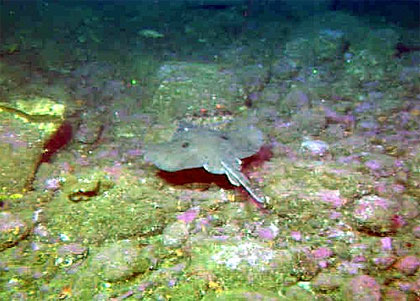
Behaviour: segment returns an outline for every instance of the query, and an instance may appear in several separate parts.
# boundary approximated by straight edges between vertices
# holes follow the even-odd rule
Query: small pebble
[[[302,142],[300,148],[302,152],[307,153],[307,152],[315,156],[323,156],[327,153],[329,149],[329,145],[325,142],[320,140],[307,140]]]

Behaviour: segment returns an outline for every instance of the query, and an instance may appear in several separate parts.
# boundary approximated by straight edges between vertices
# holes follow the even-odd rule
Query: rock
[[[319,140],[315,140],[305,139],[301,144],[300,148],[303,153],[308,153],[312,156],[316,156],[321,157],[328,153],[329,147],[329,146],[326,142]]]
[[[200,212],[200,207],[197,206],[189,209],[186,211],[178,215],[177,216],[177,220],[184,222],[185,224],[189,224],[195,220]]]
[[[311,102],[307,94],[303,91],[299,89],[294,89],[287,94],[282,104],[287,108],[289,112],[294,112],[303,110],[307,110],[311,107]]]
[[[413,228],[413,233],[416,238],[420,238],[420,225],[418,225]]]
[[[249,275],[253,275],[252,277],[259,273],[266,273],[272,270],[278,272],[289,272],[292,268],[292,254],[287,250],[274,250],[266,246],[266,244],[255,240],[241,240],[235,239],[224,241],[208,238],[197,241],[192,250],[192,266],[202,270],[204,268],[210,271],[217,271],[221,268],[226,268],[240,274]]]
[[[316,42],[314,46],[314,50],[318,59],[323,62],[330,62],[334,60],[339,60],[342,54],[343,50],[346,46],[345,35],[343,31],[332,29],[321,29],[316,37]]]
[[[97,254],[92,257],[89,267],[90,271],[98,275],[105,281],[113,282],[125,280],[135,274],[145,272],[151,264],[149,258],[143,254],[135,242],[128,240],[122,240],[104,246],[98,250]]]
[[[276,225],[272,224],[270,226],[266,227],[260,227],[257,232],[259,238],[263,240],[271,241],[275,239],[278,235],[279,233],[279,229]]]
[[[256,300],[263,301],[277,301],[279,300],[277,296],[271,292],[262,290],[256,291],[250,291],[246,289],[242,289],[222,290],[216,293],[206,292],[206,293],[202,300],[204,301],[221,300],[231,300],[252,301]]]
[[[265,84],[268,80],[268,69],[261,64],[250,64],[252,65],[242,66],[239,69],[235,70],[236,79],[244,88],[244,90],[248,92],[248,98],[250,93],[260,91],[264,89]]]
[[[409,300],[406,294],[397,289],[393,288],[390,288],[384,293],[383,300],[405,301]]]
[[[375,195],[369,195],[355,201],[355,206],[353,210],[353,218],[357,223],[359,229],[364,230],[371,232],[380,234],[384,234],[393,231],[395,226],[395,222],[394,220],[397,212],[399,208],[398,203],[384,198],[379,197]]]
[[[394,167],[395,165],[395,159],[390,156],[382,154],[367,154],[365,158],[364,166],[369,173],[378,177],[388,177],[395,173]]]
[[[18,216],[8,212],[0,212],[0,251],[13,246],[26,237],[30,233],[31,229],[27,222],[24,221]]]
[[[104,126],[103,122],[101,120],[92,118],[93,117],[89,117],[89,119],[85,120],[84,121],[84,122],[80,124],[74,136],[74,139],[79,142],[83,144],[86,144],[91,145],[98,141],[99,140],[103,130]]]
[[[7,193],[15,193],[20,192],[25,188],[30,187],[39,163],[48,153],[47,145],[51,144],[51,140],[64,124],[64,120],[65,106],[47,98],[34,97],[27,99],[17,99],[9,103],[0,103],[0,124],[4,126],[0,126],[0,174],[2,175],[0,179],[0,185]]]
[[[68,176],[64,182],[62,187],[63,193],[70,200],[74,202],[86,201],[91,199],[102,194],[113,186],[113,182],[109,180],[103,172],[99,171],[92,170],[84,174],[80,174],[77,178],[72,175]]]
[[[341,124],[329,124],[326,129],[326,134],[329,139],[332,139],[337,140],[345,138],[347,134],[346,131],[346,127]]]
[[[407,220],[414,220],[418,215],[419,217],[419,211],[420,207],[418,203],[418,200],[416,201],[415,197],[409,196],[403,196],[402,200],[400,201],[401,205],[401,215]]]
[[[373,258],[373,262],[377,267],[377,268],[381,270],[385,270],[389,268],[394,264],[395,260],[395,258],[391,256],[383,256],[379,257]]]
[[[343,279],[337,274],[320,272],[311,282],[312,286],[315,290],[328,292],[333,290],[339,287]]]
[[[328,248],[324,247],[320,247],[312,251],[312,256],[316,259],[325,259],[331,257],[333,254],[332,250]]]
[[[179,220],[168,226],[164,229],[162,236],[163,243],[165,246],[172,247],[176,247],[181,246],[183,242],[185,242],[188,237],[188,228],[187,224],[183,221]]]
[[[315,277],[319,273],[320,269],[319,260],[317,260],[313,254],[309,252],[306,248],[302,248],[295,253],[293,263],[294,265],[293,270],[293,274],[301,281],[308,281]]]
[[[405,275],[410,276],[415,274],[419,268],[420,266],[420,259],[415,256],[406,256],[397,261],[397,262],[394,266],[401,272]]]
[[[326,119],[325,117],[325,113],[315,107],[314,109],[310,109],[306,110],[306,109],[299,111],[292,115],[292,125],[291,129],[295,128],[298,131],[305,135],[310,135],[317,136],[321,134],[325,129],[327,125]]]
[[[378,123],[374,120],[369,119],[367,120],[363,120],[358,122],[357,127],[356,125],[357,130],[367,132],[374,132],[378,131],[379,127],[380,127]]]
[[[272,68],[272,76],[277,79],[288,79],[294,76],[298,73],[299,69],[296,62],[293,60],[285,56],[282,56],[282,57],[274,62]]]
[[[380,286],[375,279],[367,275],[361,275],[355,277],[343,287],[343,294],[344,300],[355,301],[377,301],[381,300]]]
[[[100,107],[96,105],[100,101],[101,104],[108,103],[112,100],[119,100],[125,90],[121,82],[114,80],[110,80],[110,78],[116,79],[116,69],[109,63],[97,62],[91,62],[82,65],[72,72],[72,77],[70,83],[75,98],[83,100],[94,105],[97,110]],[[96,113],[90,112],[89,117]]]
[[[283,92],[286,88],[280,84],[276,83],[268,83],[265,87],[263,91],[261,91],[262,95],[261,96],[264,106],[260,109],[264,110],[264,115],[268,116],[278,114],[277,110],[273,112],[273,108],[269,105],[274,105],[278,103]]]
[[[312,293],[299,286],[293,286],[289,288],[288,288],[285,295],[286,295],[286,300],[296,301],[305,300],[311,300],[313,297]]]
[[[272,250],[266,249],[256,244],[250,243],[245,242],[236,246],[222,246],[222,248],[211,257],[214,261],[229,268],[233,270],[239,269],[242,265],[255,267],[257,269],[264,269],[264,265],[273,259],[275,254]]]
[[[75,263],[87,257],[88,253],[88,248],[76,243],[72,243],[60,246],[57,250],[57,256],[55,260],[55,265],[60,267],[65,268],[69,267]]]
[[[327,204],[333,208],[339,208],[343,206],[347,201],[347,200],[340,195],[340,191],[338,190],[322,190],[317,193],[317,195],[320,199],[320,201]]]

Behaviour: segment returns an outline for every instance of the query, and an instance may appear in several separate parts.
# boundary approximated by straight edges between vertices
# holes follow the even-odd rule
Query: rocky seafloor
[[[72,32],[57,25],[53,41],[63,40],[77,50],[69,57],[40,43],[36,30],[18,29],[7,37],[0,56],[0,299],[5,300],[332,300],[420,300],[420,169],[420,89],[419,72],[420,52],[396,53],[396,46],[404,37],[409,43],[418,42],[418,33],[384,23],[367,24],[366,20],[343,13],[320,14],[316,21],[265,21],[237,35],[220,30],[205,36],[207,26],[226,22],[231,26],[240,25],[243,17],[229,17],[223,11],[210,18],[196,16],[187,22],[182,36],[158,24],[154,36],[144,34],[128,40],[125,58],[115,58],[114,49],[103,50],[107,34],[100,22],[105,22],[97,12],[83,13],[75,8],[70,11],[81,19]],[[243,170],[266,201],[264,205],[257,204],[243,191],[230,185],[224,175],[211,175],[200,169],[171,173],[161,171],[143,159],[144,147],[150,143],[168,140],[181,121],[205,126],[224,125],[237,120],[257,126],[265,135],[265,144],[257,154],[245,161]],[[189,57],[190,49],[177,46],[183,38],[196,43],[197,51]],[[131,26],[145,28],[141,21],[133,20]]]

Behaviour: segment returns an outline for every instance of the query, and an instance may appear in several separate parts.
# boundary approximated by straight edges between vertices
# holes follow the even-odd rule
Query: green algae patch
[[[289,300],[286,298],[282,298],[278,295],[269,291],[262,290],[254,291],[250,290],[246,288],[241,288],[243,289],[238,288],[238,289],[229,290],[221,292],[213,292],[204,296],[203,301],[207,301],[218,300],[222,301],[237,300],[249,301],[256,300],[264,301],[268,301]]]
[[[149,290],[146,291],[142,299],[143,300],[160,300],[158,299],[167,300],[184,300],[189,301],[200,300],[209,288],[208,283],[210,282],[206,277],[211,274],[187,274],[182,276],[178,275],[180,273],[173,273],[169,272],[158,272],[151,277],[147,278],[158,284]],[[171,287],[168,286],[168,276],[172,276],[179,279],[176,284]]]
[[[118,184],[110,185],[111,180],[99,170],[90,170],[76,176],[79,181],[74,181],[74,177],[69,177],[69,183],[64,185],[63,192],[51,201],[46,207],[45,212],[48,217],[48,227],[56,236],[65,235],[71,241],[97,243],[109,239],[122,239],[135,236],[142,237],[147,237],[159,234],[168,222],[174,218],[171,212],[176,212],[184,207],[179,205],[175,198],[166,192],[153,187],[153,182],[141,182],[130,177],[128,169],[125,178],[120,179]]]
[[[58,103],[48,98],[36,96],[30,99],[20,99],[13,100],[11,104],[7,103],[0,103],[0,112],[4,111],[13,114],[14,117],[32,125],[37,127],[39,130],[47,135],[54,133],[58,128],[63,120],[66,110],[66,105]]]
[[[63,115],[65,111],[65,106],[50,99],[36,97],[23,100],[19,99],[10,103],[0,103],[0,146],[0,173],[2,176],[0,179],[0,187],[7,193],[16,193],[30,187],[40,159],[44,152],[44,147],[51,137],[63,124]]]
[[[33,99],[19,99],[15,101],[16,105],[16,108],[32,116],[35,115],[48,115],[54,117],[63,118],[66,109],[65,105],[55,102],[49,98],[41,97],[36,97]]]
[[[124,280],[134,276],[135,274],[144,273],[152,264],[145,255],[148,254],[142,254],[141,251],[136,242],[128,240],[124,240],[102,245],[93,255],[88,263],[90,272],[100,276],[104,281],[113,282]]]

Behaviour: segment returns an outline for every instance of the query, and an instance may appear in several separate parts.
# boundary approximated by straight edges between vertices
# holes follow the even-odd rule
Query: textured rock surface
[[[130,277],[136,273],[142,273],[148,268],[150,263],[148,262],[147,258],[141,256],[141,249],[133,242],[128,240],[124,240],[106,245],[99,249],[97,254],[92,257],[91,264],[92,271],[98,273],[103,280],[112,282],[124,280]]]
[[[365,275],[361,275],[351,279],[347,285],[344,289],[344,293],[343,297],[347,300],[358,301],[356,300],[363,301],[377,301],[381,300],[380,286],[375,279],[369,276]]]
[[[382,198],[373,195],[364,197],[356,201],[354,211],[354,218],[358,223],[361,229],[364,229],[376,233],[385,233],[389,232],[393,230],[395,225],[393,217],[398,213],[399,206],[397,202]]]
[[[31,224],[21,218],[20,218],[18,214],[13,214],[9,212],[0,212],[0,251],[7,248],[11,247],[15,245],[24,238],[29,235],[31,228]]]
[[[18,99],[10,103],[0,103],[0,179],[0,186],[10,193],[16,192],[20,192],[25,188],[29,188],[33,179],[40,160],[45,152],[44,147],[52,136],[62,125],[65,107],[47,98],[34,97],[29,99]]]

